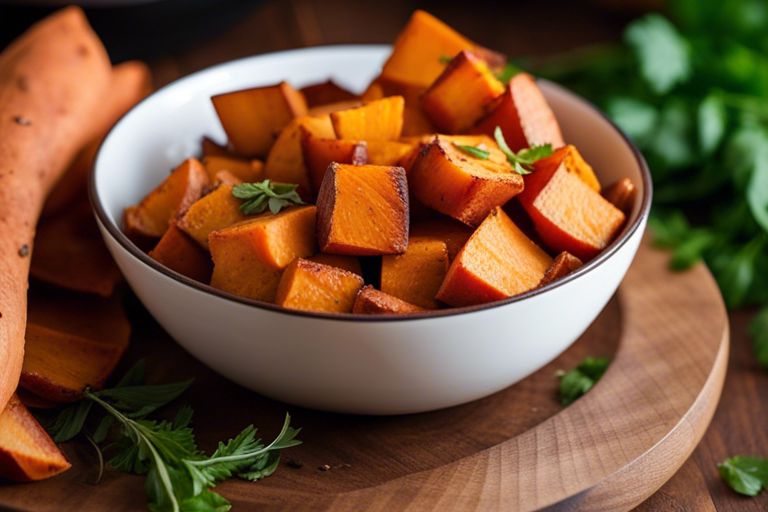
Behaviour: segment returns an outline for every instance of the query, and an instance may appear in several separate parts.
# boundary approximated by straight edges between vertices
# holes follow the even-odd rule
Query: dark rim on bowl
[[[221,290],[178,273],[159,263],[135,245],[108,216],[96,192],[96,169],[103,147],[109,136],[124,118],[155,95],[181,82],[218,67],[259,57],[316,50],[371,49],[382,49],[386,45],[326,45],[312,48],[280,51],[229,61],[212,66],[175,80],[154,92],[126,112],[102,141],[96,156],[89,180],[89,198],[97,219],[117,242],[133,256],[159,273],[202,292],[211,294],[227,300],[291,316],[300,316],[342,321],[361,321],[376,322],[411,321],[466,314],[504,306],[541,294],[577,279],[593,270],[616,253],[638,230],[650,211],[652,194],[652,181],[648,165],[638,148],[619,127],[591,102],[555,83],[539,79],[567,91],[610,124],[631,150],[641,172],[643,191],[640,207],[637,217],[631,225],[624,228],[623,233],[588,263],[569,274],[549,284],[506,299],[484,304],[451,308],[411,314],[371,315],[348,313],[325,313],[288,309],[275,304],[239,296]]]

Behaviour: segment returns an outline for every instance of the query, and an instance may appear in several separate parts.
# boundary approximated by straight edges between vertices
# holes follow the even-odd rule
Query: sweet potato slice
[[[592,189],[599,193],[601,190],[601,185],[591,166],[585,161],[574,145],[567,145],[558,149],[551,155],[536,162],[536,169],[548,168],[547,169],[555,168],[561,165],[569,172],[573,173]]]
[[[247,221],[211,233],[209,237],[210,249],[214,264],[214,269],[211,281],[212,286],[237,295],[270,302],[274,301],[281,273],[294,259],[313,255],[316,251],[316,238],[315,234],[316,210],[315,206],[292,207],[275,215],[267,213]]]
[[[229,144],[236,153],[244,157],[265,157],[283,128],[293,119],[307,114],[307,106],[303,95],[284,81],[276,85],[252,88],[216,95],[211,98],[223,128],[229,139]]]
[[[452,261],[469,238],[473,232],[466,225],[449,218],[445,218],[424,220],[411,224],[411,238],[431,238],[443,241],[446,245],[450,262]]]
[[[398,255],[391,255],[383,256],[382,260],[380,289],[384,292],[426,309],[437,309],[439,305],[435,298],[446,275],[449,265],[449,258],[446,243],[437,239],[411,237],[405,253]]]
[[[156,238],[161,237],[167,229],[171,220],[184,214],[191,205],[200,198],[204,190],[209,184],[208,176],[202,164],[197,159],[188,159],[172,171],[171,175],[167,178],[137,205],[126,209],[124,222],[126,233],[130,236]]]
[[[0,414],[0,478],[8,479],[14,481],[36,481],[48,478],[68,470],[71,465],[48,434],[21,402],[14,394]]]
[[[454,57],[444,71],[421,97],[422,107],[430,119],[438,129],[451,133],[457,133],[469,129],[484,115],[487,105],[504,92],[504,86],[491,72],[486,64],[474,55],[465,50]]]
[[[392,96],[370,102],[360,107],[334,112],[330,116],[337,139],[373,141],[380,140],[396,140],[401,136],[403,124],[404,99],[400,96]]]
[[[217,178],[217,174],[223,171],[227,171],[243,182],[258,182],[263,180],[264,168],[264,164],[260,160],[254,159],[249,160],[226,156],[205,156],[202,162],[205,168],[211,183],[215,182]]]
[[[553,261],[551,265],[547,270],[539,283],[539,287],[543,286],[559,279],[569,274],[583,265],[583,261],[567,252],[561,252]]]
[[[360,261],[357,257],[323,253],[319,253],[307,259],[314,262],[343,269],[356,274],[362,276],[362,269]]]
[[[408,242],[409,209],[407,184],[404,169],[400,167],[365,165],[359,166],[331,163],[318,193],[318,237],[322,252],[363,256],[368,255],[395,254],[404,252]]]
[[[280,280],[276,296],[276,304],[291,309],[320,312],[346,313],[351,312],[357,294],[364,283],[362,277],[354,273],[335,267],[322,264],[304,259],[298,258],[286,268]]]
[[[607,200],[626,215],[630,214],[632,210],[637,192],[634,183],[628,178],[622,178],[605,189],[603,195]]]
[[[240,209],[241,202],[232,195],[233,184],[223,183],[220,186],[191,205],[188,210],[177,222],[177,227],[194,239],[201,247],[208,249],[208,235],[213,231],[221,229],[247,219]]]
[[[438,299],[453,306],[464,306],[485,303],[510,297],[531,290],[537,286],[550,266],[552,259],[520,230],[501,208],[494,208],[473,234],[451,264],[445,279],[437,295]]]
[[[537,232],[546,246],[551,250],[556,252],[567,251],[586,262],[592,258],[610,243],[624,222],[625,215],[588,185],[576,174],[569,171],[564,164],[556,166],[544,162],[536,164],[536,170],[525,177],[525,188],[519,197],[520,202],[532,220]]]
[[[409,182],[411,190],[416,199],[436,210],[471,226],[479,224],[494,207],[502,205],[523,190],[523,179],[519,174],[512,172],[508,164],[501,164],[488,160],[481,160],[462,151],[447,141],[436,138],[433,142],[424,147],[414,162],[409,173]]]
[[[306,86],[300,89],[304,97],[309,108],[344,101],[351,101],[357,99],[356,95],[337,84],[332,79],[327,81]]]
[[[427,310],[376,289],[369,285],[365,285],[358,293],[351,312],[358,314],[369,314],[373,315],[380,314],[408,314],[422,312]]]
[[[319,137],[302,127],[301,136],[301,144],[304,163],[308,172],[313,192],[318,191],[328,168],[332,162],[360,165],[368,162],[367,144],[363,142]]]
[[[390,141],[371,141],[367,143],[367,163],[374,165],[378,165],[393,166],[398,165],[402,158],[412,151],[415,146],[406,142]]]
[[[532,76],[526,73],[518,73],[510,81],[506,91],[491,104],[488,109],[488,114],[479,121],[476,126],[471,129],[472,133],[484,133],[492,136],[497,125],[501,128],[508,146],[514,151],[534,145],[549,144],[556,148],[563,146],[564,142],[560,127],[554,114]]]
[[[153,250],[149,251],[149,256],[168,268],[197,281],[208,283],[210,279],[213,265],[210,257],[206,251],[197,243],[177,227],[174,222],[168,229]]]

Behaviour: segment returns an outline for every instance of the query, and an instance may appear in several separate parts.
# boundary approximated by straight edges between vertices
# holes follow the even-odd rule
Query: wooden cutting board
[[[666,255],[643,245],[619,291],[588,331],[562,356],[524,381],[485,399],[438,412],[396,417],[359,417],[309,411],[263,398],[215,375],[176,346],[133,299],[130,309],[135,331],[134,342],[126,363],[145,356],[154,381],[197,377],[186,398],[198,412],[194,422],[202,447],[208,450],[253,422],[268,439],[276,432],[285,412],[289,410],[305,444],[286,452],[278,473],[257,484],[233,480],[216,488],[239,510],[476,510],[629,510],[647,498],[677,471],[700,440],[714,412],[724,380],[729,341],[727,315],[713,278],[701,264],[687,273],[670,273],[665,267]],[[107,470],[98,486],[91,483],[97,474],[94,454],[86,443],[74,442],[65,447],[74,469],[46,482],[0,487],[0,506],[29,510],[74,511],[144,509],[143,479]],[[558,404],[556,370],[572,368],[586,356],[609,356],[614,360],[606,374],[590,393],[566,409]]]

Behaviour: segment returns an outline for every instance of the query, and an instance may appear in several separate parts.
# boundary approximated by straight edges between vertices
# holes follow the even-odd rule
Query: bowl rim
[[[631,151],[640,171],[643,187],[643,193],[638,214],[633,223],[624,229],[623,233],[584,266],[551,283],[505,299],[483,304],[442,309],[420,313],[377,315],[353,313],[335,313],[307,311],[290,309],[268,302],[239,296],[216,288],[183,275],[157,262],[130,240],[107,213],[97,192],[96,183],[96,174],[105,144],[114,131],[118,129],[125,118],[155,96],[183,82],[193,80],[202,74],[238,63],[266,57],[277,57],[319,51],[333,51],[338,52],[388,49],[391,45],[371,44],[344,44],[340,45],[321,45],[308,48],[298,48],[264,53],[227,61],[204,68],[170,82],[143,99],[121,116],[100,143],[88,180],[88,194],[97,221],[116,242],[131,255],[145,265],[169,278],[194,289],[236,303],[290,316],[306,317],[347,322],[395,322],[424,320],[465,315],[510,305],[537,296],[564,285],[589,273],[616,254],[642,226],[650,211],[653,188],[650,170],[643,155],[622,129],[590,101],[555,82],[540,78],[536,80],[569,93],[604,120],[617,132]]]

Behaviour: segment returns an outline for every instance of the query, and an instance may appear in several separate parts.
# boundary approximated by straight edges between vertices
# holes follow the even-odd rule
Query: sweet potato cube
[[[247,219],[240,209],[241,202],[232,195],[233,184],[222,183],[219,187],[193,204],[188,210],[177,222],[177,226],[195,240],[201,247],[208,249],[208,235],[213,231],[221,229]]]
[[[394,141],[371,141],[367,143],[367,163],[374,165],[378,165],[393,166],[398,165],[402,158],[414,149],[414,145],[409,143]]]
[[[314,262],[343,269],[356,274],[362,276],[362,269],[360,261],[357,257],[323,253],[319,253],[307,259]]]
[[[536,162],[536,168],[541,169],[545,168],[550,169],[555,168],[561,165],[568,171],[576,175],[586,184],[595,191],[599,193],[601,189],[600,183],[592,168],[583,158],[574,145],[566,145],[554,151],[553,154]]]
[[[582,180],[579,176],[572,172],[563,164],[556,166],[543,162],[542,165],[536,164],[536,170],[525,177],[525,188],[519,197],[520,203],[531,218],[537,232],[546,246],[551,250],[557,252],[566,251],[585,261],[592,258],[610,243],[624,222],[625,215]]]
[[[318,238],[322,252],[362,256],[369,255],[396,254],[404,252],[408,242],[409,208],[407,184],[404,169],[400,167],[365,165],[360,166],[332,163],[329,167],[318,193]]]
[[[265,157],[282,129],[294,118],[307,114],[307,106],[303,95],[284,81],[276,85],[252,88],[216,95],[211,98],[223,128],[229,139],[229,144],[236,153],[244,157]]]
[[[313,107],[308,110],[308,114],[311,116],[321,116],[330,114],[334,112],[360,107],[365,103],[360,99],[355,99],[353,100],[348,100],[330,103]]]
[[[451,133],[461,132],[470,128],[484,115],[486,107],[493,100],[504,92],[504,86],[491,72],[485,63],[469,52],[463,51],[454,57],[444,71],[421,97],[422,107],[430,119],[438,129]]]
[[[212,272],[212,262],[207,252],[201,246],[182,231],[173,223],[160,240],[155,248],[149,252],[149,256],[168,268],[197,281],[208,283]]]
[[[352,312],[358,314],[410,314],[427,311],[420,307],[378,290],[369,285],[365,285],[358,293],[353,306]]]
[[[634,203],[637,191],[635,186],[629,178],[622,178],[605,189],[603,195],[610,203],[627,215],[631,213]]]
[[[523,178],[511,170],[508,164],[479,159],[460,150],[452,143],[436,138],[433,142],[424,147],[414,162],[409,173],[410,188],[416,199],[428,206],[471,226],[479,224],[494,207],[502,205],[523,190]]]
[[[583,265],[583,261],[567,252],[561,252],[553,261],[551,265],[545,273],[539,284],[539,287],[543,286],[559,279],[569,274]]]
[[[57,446],[44,429],[20,401],[14,394],[0,414],[0,478],[16,481],[36,481],[48,478],[68,470],[71,466]]]
[[[228,157],[235,158],[236,156],[224,145],[218,143],[208,136],[203,136],[201,139],[201,152],[203,157],[216,156]]]
[[[488,160],[501,164],[507,164],[507,157],[501,150],[496,142],[492,137],[481,134],[465,134],[455,135],[435,134],[431,134],[409,137],[404,137],[400,140],[406,143],[424,146],[434,141],[436,136],[442,141],[446,141],[456,146],[470,146],[487,151],[489,153]]]
[[[259,160],[254,159],[250,160],[233,157],[223,156],[207,156],[203,158],[203,163],[211,183],[215,183],[217,174],[223,171],[229,172],[243,182],[258,182],[263,180],[264,168],[264,164]]]
[[[563,146],[564,142],[558,122],[554,114],[534,79],[528,73],[518,73],[510,81],[506,91],[488,107],[488,112],[471,131],[475,133],[484,133],[491,136],[498,125],[501,129],[508,145],[514,152],[533,145],[550,144],[556,148]]]
[[[214,269],[211,281],[212,286],[236,295],[270,302],[274,301],[281,273],[294,259],[313,255],[316,251],[315,225],[316,221],[316,208],[311,206],[289,208],[275,215],[267,213],[252,219],[211,233],[209,237],[210,249],[214,264]]]
[[[320,312],[346,313],[351,312],[357,294],[364,283],[362,277],[354,273],[335,267],[322,264],[304,259],[298,258],[286,268],[280,280],[276,296],[276,304],[291,309]]]
[[[384,292],[426,309],[435,309],[439,307],[435,297],[446,275],[449,265],[449,259],[446,245],[442,240],[415,237],[410,239],[406,252],[399,255],[391,255],[383,256],[382,260],[380,289]]]
[[[357,99],[357,96],[334,82],[335,81],[331,80],[306,86],[300,89],[309,108],[338,102],[354,100]]]
[[[242,183],[243,181],[228,170],[221,170],[216,173],[213,178],[212,183],[212,191],[224,184],[233,186]]]
[[[531,290],[537,286],[550,266],[552,259],[520,230],[501,208],[497,207],[491,211],[487,218],[481,223],[454,260],[437,295],[438,299],[453,306],[465,306],[485,303],[510,297]]]
[[[185,213],[189,206],[200,198],[203,192],[209,183],[208,176],[202,164],[197,159],[187,159],[180,165],[157,187],[151,192],[137,205],[126,209],[124,222],[126,231],[129,236],[160,238],[168,228],[170,221]]]
[[[360,107],[334,112],[330,116],[337,139],[373,141],[380,140],[395,140],[399,138],[402,131],[403,121],[404,99],[400,96],[391,96],[365,104]]]
[[[420,107],[414,107],[406,105],[403,115],[403,123],[402,136],[411,136],[435,133],[436,131],[435,127]]]
[[[454,259],[471,235],[472,231],[466,225],[449,218],[432,219],[417,222],[411,224],[411,236],[413,239],[418,238],[430,238],[443,241],[446,245],[450,262]]]
[[[363,141],[340,140],[333,138],[320,138],[304,128],[301,137],[301,142],[303,157],[314,192],[318,191],[328,168],[332,162],[360,165],[368,163],[367,144]]]

